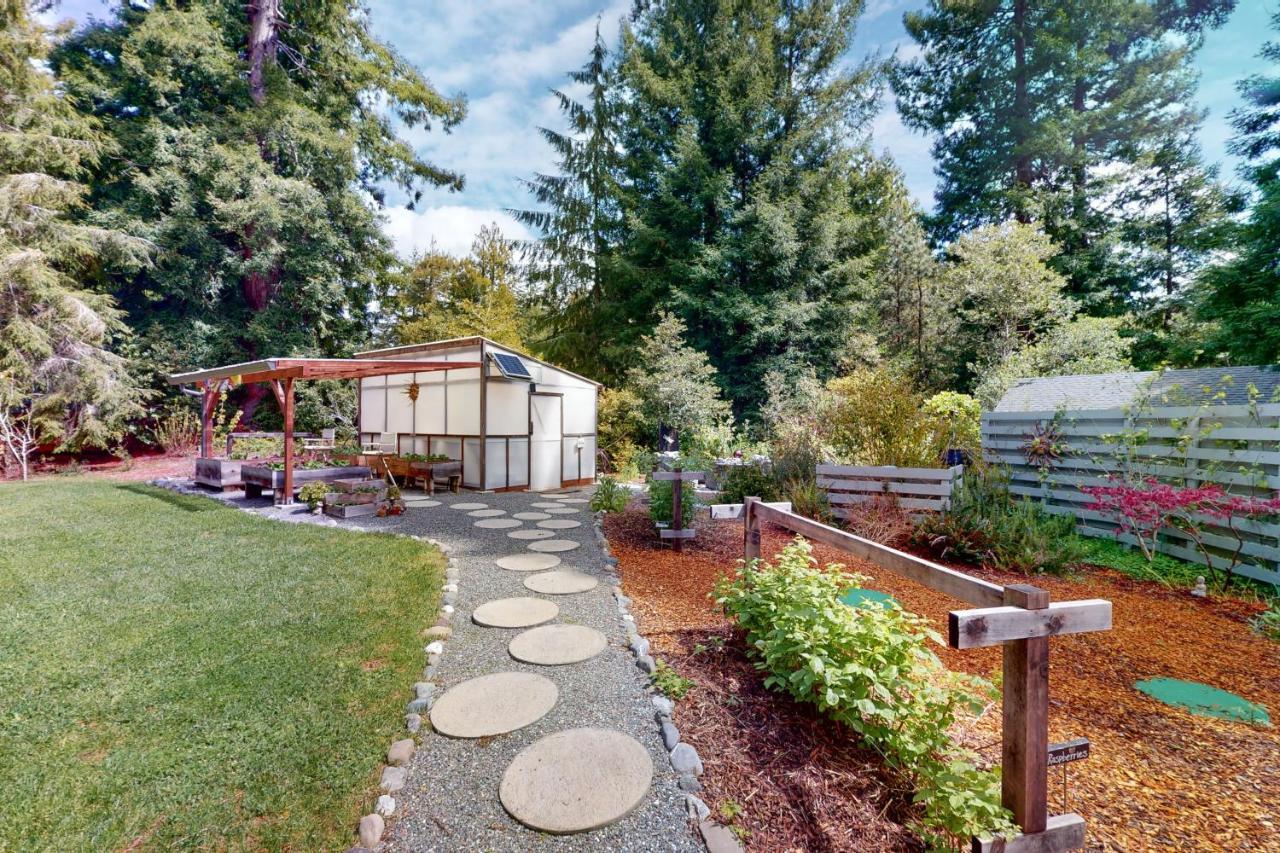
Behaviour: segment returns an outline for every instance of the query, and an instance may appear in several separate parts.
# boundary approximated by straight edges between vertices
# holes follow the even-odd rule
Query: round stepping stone
[[[528,577],[524,582],[525,587],[535,592],[554,595],[579,593],[589,591],[598,585],[598,580],[584,573],[573,570],[560,570],[540,573]]]
[[[534,626],[552,620],[558,615],[559,609],[554,603],[541,599],[529,597],[518,597],[490,601],[477,607],[472,615],[473,621],[481,626],[500,628],[522,628]]]
[[[648,797],[653,774],[653,765],[646,749],[637,740],[619,732],[601,729],[581,728],[558,732],[538,740],[518,753],[503,775],[499,791],[500,801],[509,814],[519,822],[536,830],[558,834],[581,832],[599,828],[625,817]]]
[[[532,521],[543,520],[551,518],[550,514],[543,512],[519,512],[512,515],[513,518]]]
[[[537,571],[542,571],[553,568],[561,564],[561,558],[551,554],[522,553],[501,557],[495,561],[496,565],[506,570],[522,572]]]
[[[494,517],[506,515],[506,511],[498,509],[481,509],[468,512],[469,516],[481,518],[488,517]]]
[[[489,506],[485,503],[471,502],[464,502],[460,503],[455,503],[450,505],[449,508],[455,510],[474,510],[485,509]]]
[[[1171,678],[1153,678],[1139,681],[1134,685],[1136,689],[1166,704],[1180,707],[1193,714],[1262,725],[1270,725],[1270,719],[1266,708],[1237,695],[1207,684]]]
[[[581,526],[581,522],[576,520],[562,519],[551,519],[537,522],[537,527],[554,530],[557,529],[571,529]]]
[[[542,509],[558,508],[562,506],[558,501],[545,501],[541,502],[534,502],[530,504],[530,506]]]
[[[425,508],[429,507],[433,507],[441,505],[441,501],[429,499],[418,498],[418,499],[411,498],[404,501],[407,507],[421,507]]]
[[[533,542],[527,546],[531,551],[548,553],[569,551],[580,547],[580,543],[575,541],[559,539],[548,539],[548,540]],[[549,533],[551,531],[541,531]]]
[[[508,651],[515,660],[536,665],[555,666],[582,662],[598,655],[607,646],[607,639],[604,634],[594,629],[579,625],[566,625],[556,624],[539,627],[520,633],[510,641]]]
[[[514,519],[502,518],[484,518],[474,523],[474,527],[488,529],[507,529],[520,527],[522,522]]]
[[[576,514],[580,512],[579,508],[573,507],[560,506],[555,508],[547,508],[546,512],[559,515]]]
[[[547,678],[529,673],[503,672],[483,676],[464,681],[441,695],[431,707],[430,720],[434,729],[445,736],[461,738],[480,738],[514,731],[538,721],[553,708],[558,698],[558,687]]]
[[[563,504],[584,504],[589,503],[589,500],[584,498],[562,498],[557,501]]]
[[[544,539],[556,535],[550,531],[537,529],[514,530],[507,535],[512,538],[526,540]]]

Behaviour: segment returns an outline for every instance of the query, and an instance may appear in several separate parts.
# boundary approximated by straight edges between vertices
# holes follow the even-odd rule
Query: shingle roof
[[[1155,405],[1197,405],[1207,401],[1228,405],[1248,404],[1250,384],[1258,388],[1260,402],[1271,402],[1280,391],[1280,365],[1234,367],[1071,375],[1017,380],[1000,400],[994,411],[1051,411],[1059,409],[1090,410],[1121,408],[1148,394]]]

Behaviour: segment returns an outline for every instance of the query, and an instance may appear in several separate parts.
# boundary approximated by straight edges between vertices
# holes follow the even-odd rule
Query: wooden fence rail
[[[1012,494],[1038,500],[1047,512],[1074,516],[1079,533],[1135,543],[1132,536],[1119,534],[1116,518],[1086,508],[1091,501],[1078,487],[1108,484],[1115,475],[1151,477],[1179,485],[1215,484],[1236,495],[1271,495],[1280,489],[1280,404],[1248,406],[1182,406],[1133,409],[997,412],[982,415],[983,459],[1008,467]],[[1205,517],[1205,540],[1216,568],[1227,569],[1238,546],[1242,560],[1233,568],[1237,574],[1280,585],[1280,524],[1273,520],[1236,522],[1243,544],[1230,529]],[[1055,431],[1061,458],[1042,468],[1028,460],[1024,447],[1028,437],[1036,429]],[[1170,527],[1162,531],[1157,547],[1162,553],[1199,563],[1204,559],[1187,533]]]
[[[903,508],[912,510],[941,511],[949,508],[952,489],[963,470],[963,466],[944,468],[919,468],[888,466],[863,466],[819,465],[817,469],[817,486],[825,491],[834,516],[842,518],[850,517],[850,506],[872,500],[881,495],[892,495]]]
[[[949,613],[948,643],[961,649],[1003,644],[1003,681],[1002,800],[1023,833],[1009,839],[973,840],[974,850],[1011,853],[1045,853],[1083,848],[1086,825],[1077,813],[1049,816],[1047,799],[1049,683],[1049,637],[1111,629],[1112,604],[1104,599],[1051,603],[1048,592],[1022,583],[1004,587],[876,543],[748,496],[744,510],[744,559],[751,561],[761,557],[761,528],[764,523],[776,524],[812,540],[841,549],[881,567],[975,606]]]

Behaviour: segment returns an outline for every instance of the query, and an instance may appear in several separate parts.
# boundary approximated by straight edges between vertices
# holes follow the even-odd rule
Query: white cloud
[[[411,211],[402,207],[384,209],[383,231],[391,238],[398,254],[407,258],[415,252],[422,252],[432,248],[458,257],[468,254],[475,236],[483,226],[496,223],[507,238],[523,240],[532,236],[528,229],[503,210],[475,208],[458,205],[446,205]]]
[[[912,131],[904,125],[893,102],[889,98],[873,123],[872,143],[877,150],[887,149],[903,172],[906,185],[913,198],[927,210],[931,210],[934,203],[933,195],[936,184],[936,177],[933,172],[933,162],[930,137]]]

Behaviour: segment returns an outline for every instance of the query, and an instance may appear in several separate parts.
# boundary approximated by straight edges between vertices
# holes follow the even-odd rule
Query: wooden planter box
[[[244,463],[240,460],[201,457],[196,460],[195,467],[194,482],[202,486],[220,491],[235,488],[239,488],[243,485],[242,478],[242,467]]]
[[[353,493],[362,487],[377,486],[380,490],[385,491],[386,485],[382,480],[374,478],[364,477],[360,478],[344,478],[335,480],[331,482],[334,492],[347,493]]]
[[[284,472],[262,466],[250,465],[242,465],[241,475],[247,497],[261,497],[263,490],[277,491],[283,488]],[[293,473],[293,485],[295,489],[307,481],[320,480],[335,480],[345,478],[367,478],[368,469],[360,466],[332,467],[313,469],[295,469]]]
[[[460,485],[462,473],[462,463],[458,460],[434,463],[415,461],[408,463],[408,470],[405,476],[406,480],[415,478],[422,480],[424,489],[430,494],[434,494],[434,484],[437,479],[442,479],[446,481],[451,491],[457,491],[457,486]]]
[[[324,508],[324,514],[333,517],[342,519],[376,515],[379,504],[371,502],[369,503],[343,504],[339,505],[327,504]]]

